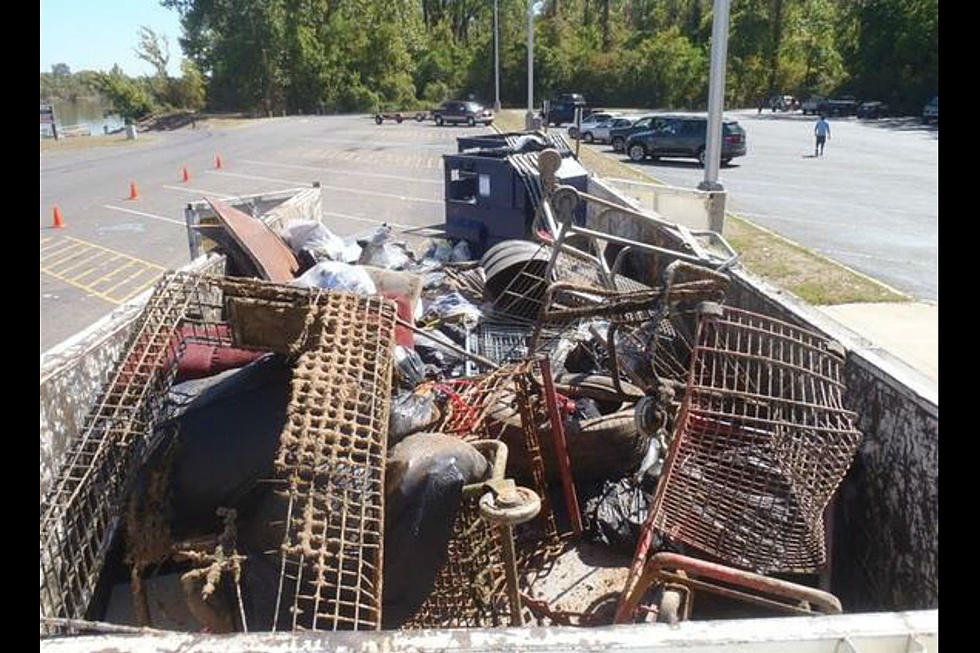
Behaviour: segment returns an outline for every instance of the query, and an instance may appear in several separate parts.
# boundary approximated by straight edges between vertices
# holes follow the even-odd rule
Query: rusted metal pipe
[[[583,530],[581,515],[571,470],[571,465],[566,442],[563,423],[557,404],[557,396],[551,370],[550,362],[545,356],[539,362],[541,373],[544,393],[552,429],[554,449],[560,472],[566,505],[575,535],[580,536]]]
[[[639,580],[625,598],[617,612],[614,623],[626,623],[632,618],[640,599],[659,576],[669,575],[672,581],[692,584],[702,589],[729,597],[767,605],[777,608],[807,614],[815,611],[766,599],[764,595],[773,596],[815,607],[817,612],[824,614],[840,614],[842,610],[839,600],[833,595],[821,590],[727,566],[672,553],[662,552],[653,556],[647,563]],[[698,577],[743,588],[757,594],[753,595],[723,587],[717,587],[702,581],[697,581]],[[668,570],[681,570],[688,576],[694,577],[689,580],[670,574]]]

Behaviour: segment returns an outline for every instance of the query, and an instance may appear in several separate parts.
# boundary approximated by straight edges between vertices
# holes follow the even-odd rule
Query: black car
[[[650,130],[655,116],[643,116],[632,121],[632,125],[612,128],[609,132],[609,141],[615,151],[619,152],[624,150],[626,140],[631,135],[637,133]]]
[[[633,134],[626,141],[626,150],[631,160],[639,162],[648,157],[657,160],[662,157],[696,158],[703,167],[705,165],[707,124],[707,118],[698,116],[670,115],[662,115],[653,118],[651,130]],[[726,165],[735,157],[743,156],[747,153],[745,131],[733,120],[723,120],[722,135],[721,164]]]
[[[435,124],[441,126],[445,123],[455,124],[464,123],[473,126],[479,122],[489,126],[493,121],[493,113],[478,103],[469,101],[446,101],[440,107],[432,112]]]
[[[857,118],[864,118],[875,119],[889,116],[889,108],[887,104],[879,101],[864,102],[857,108]]]
[[[832,99],[827,101],[824,110],[827,115],[836,116],[847,116],[856,114],[859,104],[853,97],[846,96],[839,99]]]
[[[548,124],[559,126],[563,123],[569,123],[574,122],[576,109],[581,107],[583,119],[591,113],[583,96],[579,94],[562,94],[549,102],[549,107],[547,116],[545,117]]]

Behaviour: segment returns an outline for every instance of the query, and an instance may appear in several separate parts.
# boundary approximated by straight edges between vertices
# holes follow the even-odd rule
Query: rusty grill
[[[817,570],[825,561],[823,510],[848,469],[861,437],[854,425],[855,414],[843,408],[843,354],[838,345],[814,333],[749,312],[726,307],[700,319],[685,402],[650,516],[655,529],[732,564],[762,572],[784,571],[805,572]]]
[[[42,497],[40,527],[40,611],[43,618],[85,619],[136,473],[152,446],[154,426],[168,417],[166,398],[187,342],[230,345],[229,333],[234,333],[234,346],[295,354],[297,358],[286,429],[281,438],[278,463],[291,508],[283,550],[283,579],[279,598],[293,609],[293,628],[377,628],[380,624],[381,537],[383,520],[383,477],[386,443],[395,306],[385,300],[306,290],[259,281],[170,272],[159,283],[135,323],[124,352],[64,458],[49,491]],[[285,596],[282,589],[291,583],[295,595]]]
[[[308,628],[323,630],[380,628],[384,485],[395,316],[395,304],[376,298],[362,298],[340,293],[327,293],[309,337],[310,344],[296,360],[286,426],[282,435],[276,465],[278,476],[289,484],[285,539],[281,548],[282,572],[276,614],[278,620],[280,606],[289,605],[291,629]],[[276,621],[274,630],[283,626]]]

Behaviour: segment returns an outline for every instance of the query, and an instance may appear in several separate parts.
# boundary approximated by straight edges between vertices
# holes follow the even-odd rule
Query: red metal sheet
[[[228,205],[205,198],[217,216],[220,222],[242,249],[266,280],[283,283],[294,279],[300,267],[292,252],[279,236],[260,221]]]

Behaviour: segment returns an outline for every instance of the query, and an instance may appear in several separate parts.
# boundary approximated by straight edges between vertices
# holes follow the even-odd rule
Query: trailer
[[[482,627],[409,631],[379,631],[377,624],[352,632],[282,632],[224,635],[167,632],[100,623],[100,615],[80,614],[72,605],[90,601],[98,587],[65,577],[68,565],[52,558],[62,543],[58,536],[41,546],[42,650],[98,651],[107,647],[213,651],[278,650],[378,650],[527,650],[530,641],[540,651],[613,650],[786,651],[938,651],[938,398],[934,384],[886,352],[873,347],[832,320],[727,262],[728,304],[821,334],[843,345],[844,404],[856,411],[863,439],[853,465],[827,511],[827,568],[811,583],[839,598],[845,614],[708,621],[684,621],[675,626],[649,623],[590,628],[562,625],[543,627]],[[153,291],[138,296],[82,332],[40,356],[40,483],[43,500],[67,458],[93,451],[91,442],[80,448],[77,438],[91,426],[87,418],[136,328]],[[639,282],[655,283],[671,260],[657,250],[686,244],[694,257],[712,248],[710,235],[696,233],[642,209],[611,184],[591,175],[583,192],[608,204],[590,202],[575,227],[583,236],[650,244],[619,255],[613,269],[628,272]],[[235,198],[228,202],[274,227],[322,215],[320,188],[314,187]],[[235,281],[223,282],[227,261],[201,240],[199,227],[215,217],[208,205],[193,202],[185,211],[192,261],[180,272],[207,275],[216,288],[237,288]],[[103,496],[87,504],[89,528],[106,547],[122,516],[102,511],[112,497]],[[84,566],[103,553],[87,548],[80,555]],[[68,638],[45,638],[53,629],[77,634]],[[64,596],[51,594],[53,585],[66,588]],[[124,414],[108,416],[110,426]]]
[[[379,112],[374,115],[374,120],[379,126],[386,120],[392,120],[399,124],[408,119],[414,117],[415,122],[422,122],[431,116],[428,111],[419,111],[415,112]]]

